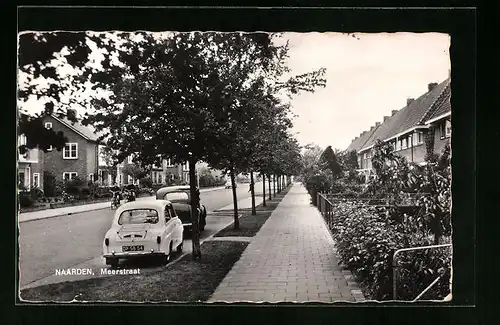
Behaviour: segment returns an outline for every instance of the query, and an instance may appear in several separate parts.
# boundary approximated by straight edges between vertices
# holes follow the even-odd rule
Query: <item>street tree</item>
[[[125,175],[130,176],[132,177],[134,182],[144,177],[148,174],[149,170],[148,168],[144,168],[144,167],[137,163],[133,162],[134,163],[128,163],[123,166],[122,171]]]
[[[98,87],[89,76],[97,76],[98,67],[94,63],[91,53],[96,49],[115,55],[121,51],[121,47],[116,45],[120,42],[122,34],[115,33],[115,41],[103,36],[105,33],[43,32],[23,32],[18,35],[19,44],[18,57],[18,90],[17,95],[19,111],[18,121],[19,127],[19,133],[24,133],[30,140],[20,151],[37,148],[46,152],[51,146],[61,151],[66,141],[63,132],[56,132],[51,129],[42,130],[42,120],[47,115],[55,115],[61,118],[66,118],[73,122],[77,122],[77,117],[70,109],[76,106],[86,107],[90,102],[90,97],[85,92],[92,87]],[[36,112],[28,111],[24,104],[33,99],[39,106]],[[112,55],[107,55],[102,63],[105,66],[110,66]],[[111,74],[107,72],[108,80],[101,80],[106,83],[111,81]],[[120,69],[115,67],[115,78],[119,76]]]

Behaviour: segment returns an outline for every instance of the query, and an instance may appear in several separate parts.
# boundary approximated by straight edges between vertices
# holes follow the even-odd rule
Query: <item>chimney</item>
[[[428,92],[432,91],[438,84],[439,83],[429,83],[428,86]]]
[[[384,122],[390,117],[388,116],[384,116]]]
[[[371,126],[370,129],[371,132],[375,127],[376,126]]]
[[[391,115],[392,116],[393,116],[399,111],[397,110],[392,110]]]
[[[409,106],[411,102],[415,101],[414,100],[413,98],[407,98],[407,106]]]
[[[378,127],[381,123],[382,122],[376,122],[375,127]]]

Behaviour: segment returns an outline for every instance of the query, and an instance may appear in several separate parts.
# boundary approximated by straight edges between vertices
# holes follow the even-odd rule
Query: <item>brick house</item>
[[[78,122],[74,123],[66,119],[51,115],[45,117],[43,121],[45,127],[51,128],[55,131],[62,131],[68,139],[68,142],[62,151],[51,150],[44,154],[40,151],[39,155],[43,156],[41,167],[38,168],[54,175],[56,180],[70,180],[77,176],[84,180],[95,182],[103,186],[117,185],[138,184],[138,180],[129,175],[125,175],[123,168],[128,164],[133,164],[133,156],[127,157],[124,161],[116,166],[112,166],[102,153],[102,148],[106,145],[97,141],[99,135],[92,126],[85,126]],[[189,168],[187,163],[181,164],[173,164],[170,159],[164,159],[161,166],[153,166],[150,174],[153,184],[166,184],[168,180],[189,183]],[[43,172],[41,172],[39,178],[41,183],[43,178]],[[28,177],[25,170],[23,177]]]
[[[24,154],[18,154],[18,189],[25,189],[29,190],[32,188],[36,188],[43,189],[43,151],[35,148],[36,149],[30,149]],[[22,134],[18,136],[18,142],[17,147],[26,144],[26,136]]]
[[[44,172],[52,174],[56,181],[70,180],[78,177],[85,181],[93,181],[97,178],[98,168],[98,136],[92,126],[84,126],[79,123],[74,123],[65,118],[60,118],[53,115],[47,115],[43,120],[45,128],[51,128],[55,131],[62,131],[68,139],[68,141],[62,151],[58,151],[54,149],[43,154],[43,166]]]
[[[439,84],[435,83],[428,84],[428,91],[416,99],[408,98],[406,106],[399,110],[393,110],[391,116],[385,116],[382,122],[377,122],[367,131],[363,132],[351,142],[346,151],[357,151],[359,172],[370,176],[372,168],[371,160],[372,156],[372,148],[378,139],[392,144],[395,152],[404,157],[410,162],[421,164],[425,164],[425,157],[428,152],[439,153],[450,140],[451,134],[451,99],[450,77]]]

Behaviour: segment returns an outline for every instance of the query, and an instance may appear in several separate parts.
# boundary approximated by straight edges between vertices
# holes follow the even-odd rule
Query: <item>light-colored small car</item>
[[[177,216],[171,202],[164,200],[146,200],[126,203],[120,206],[116,211],[111,227],[106,234],[103,243],[103,256],[106,260],[106,264],[116,268],[120,259],[125,259],[144,256],[156,256],[161,259],[164,264],[168,263],[174,251],[182,252],[183,246],[183,226],[181,221]]]

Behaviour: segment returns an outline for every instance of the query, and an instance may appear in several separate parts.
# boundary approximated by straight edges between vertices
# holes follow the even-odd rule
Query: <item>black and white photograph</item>
[[[307,32],[133,31],[23,31],[18,33],[17,102],[17,151],[18,296],[21,302],[92,303],[235,303],[358,304],[395,301],[440,303],[452,300],[451,89],[450,34],[435,32]]]

